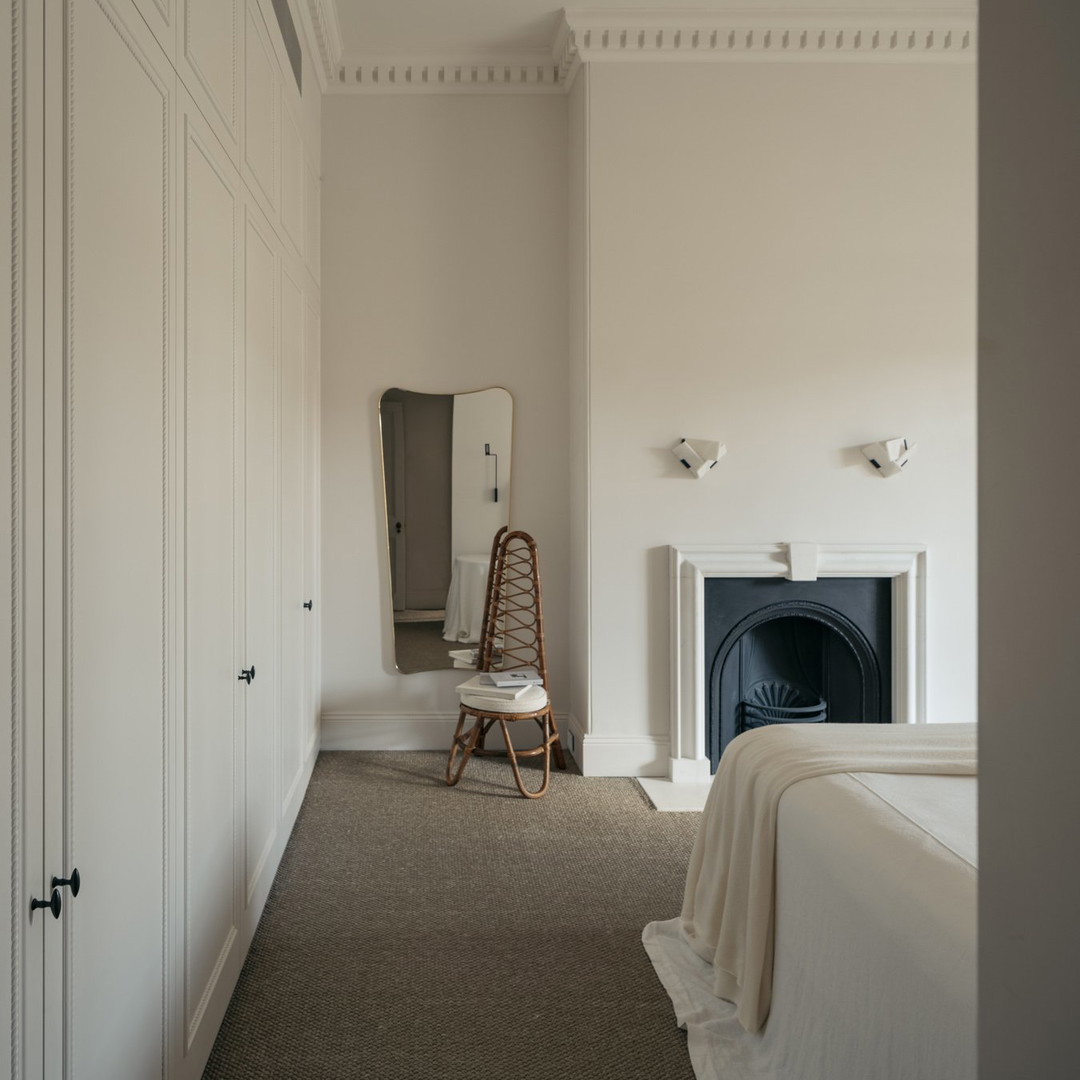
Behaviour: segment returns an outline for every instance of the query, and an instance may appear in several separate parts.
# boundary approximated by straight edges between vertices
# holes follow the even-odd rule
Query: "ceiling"
[[[562,6],[550,0],[321,0],[322,4],[335,10],[342,57],[378,56],[471,56],[524,52],[549,53],[560,22]],[[924,10],[971,9],[971,0],[835,0],[771,0],[714,0],[710,3],[688,3],[684,0],[573,0],[566,6],[577,11],[754,11],[799,10],[888,11],[916,8]]]

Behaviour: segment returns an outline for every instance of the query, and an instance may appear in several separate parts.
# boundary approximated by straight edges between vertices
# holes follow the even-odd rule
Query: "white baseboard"
[[[657,736],[606,736],[575,732],[576,750],[575,756],[584,776],[668,776],[670,739]]]
[[[400,714],[380,713],[324,713],[321,720],[321,734],[320,749],[325,750],[449,750],[458,717],[456,711],[451,713]]]
[[[399,714],[381,713],[324,713],[322,717],[320,749],[330,751],[408,750],[449,750],[457,720],[457,712],[449,713]],[[561,732],[565,731],[569,718],[556,712],[556,720]],[[497,747],[502,744],[496,728],[488,745]],[[522,737],[520,744],[523,748],[531,745],[532,732]],[[534,725],[529,725],[536,734],[539,742],[539,729]],[[513,736],[515,746],[519,745],[516,732]]]
[[[426,750],[448,751],[457,719],[457,713],[394,714],[381,713],[324,713],[321,722],[321,749],[329,751]],[[575,716],[557,713],[556,718],[565,748],[575,760],[585,776],[669,776],[669,738],[657,736],[602,736],[584,732]]]

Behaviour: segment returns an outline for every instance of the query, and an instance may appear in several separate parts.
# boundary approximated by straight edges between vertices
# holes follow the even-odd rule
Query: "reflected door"
[[[398,612],[405,609],[407,555],[406,550],[407,539],[404,526],[405,482],[403,407],[400,402],[385,402],[382,406],[382,430],[388,524],[390,532],[389,548],[393,609]]]

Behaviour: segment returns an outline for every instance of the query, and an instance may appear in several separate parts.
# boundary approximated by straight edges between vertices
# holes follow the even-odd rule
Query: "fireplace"
[[[704,650],[707,677],[706,750],[713,772],[726,745],[743,731],[775,723],[879,723],[891,721],[891,581],[886,578],[822,578],[812,581],[794,581],[783,578],[711,577],[705,581]]]
[[[670,548],[671,592],[671,674],[670,779],[678,783],[705,783],[711,778],[713,763],[709,738],[709,695],[715,652],[706,657],[706,585],[715,579],[748,579],[766,584],[819,586],[847,579],[880,579],[874,587],[888,593],[887,614],[878,613],[873,633],[848,614],[875,654],[879,680],[876,695],[880,708],[878,722],[908,723],[925,721],[925,547],[917,544],[823,544],[796,542],[752,545],[699,545]],[[756,641],[753,651],[794,649],[805,665],[813,648],[832,648],[840,656],[848,644],[827,646],[819,639],[800,637],[795,643],[772,640]],[[805,605],[798,616],[826,626],[822,612]],[[809,591],[803,596],[792,594],[792,601],[832,608]],[[803,689],[814,690],[810,669],[792,680]],[[839,619],[827,628],[843,636],[844,622]],[[849,675],[828,675],[830,688]],[[861,689],[860,694],[874,698],[872,675],[869,690]],[[779,620],[764,617],[757,625],[764,626]],[[853,691],[846,689],[840,697],[849,702]],[[757,636],[771,638],[773,632],[761,630]],[[888,630],[883,637],[879,629],[883,620]],[[844,712],[826,718],[843,720]],[[848,642],[859,639],[848,630]],[[754,689],[744,683],[740,692]]]

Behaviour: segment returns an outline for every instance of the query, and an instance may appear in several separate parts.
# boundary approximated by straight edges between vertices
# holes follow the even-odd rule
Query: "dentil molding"
[[[306,0],[330,93],[566,93],[583,63],[638,62],[927,62],[968,63],[975,61],[976,14],[973,6],[926,10],[916,8],[887,11],[799,10],[780,6],[761,9],[669,10],[641,9],[565,10],[549,51],[468,56],[373,55],[343,56],[333,0]]]
[[[300,9],[300,15],[309,39],[317,53],[318,65],[316,72],[321,89],[325,92],[336,83],[343,50],[343,44],[337,15],[336,0],[307,0]]]

